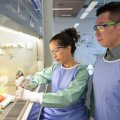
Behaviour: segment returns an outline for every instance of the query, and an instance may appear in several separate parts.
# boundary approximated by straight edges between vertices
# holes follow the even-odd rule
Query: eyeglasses
[[[56,54],[60,51],[61,48],[65,48],[65,46],[58,46],[58,47],[51,51],[50,50],[51,55]]]
[[[92,28],[96,31],[97,30],[101,32],[103,32],[105,28],[106,27],[110,26],[115,25],[120,22],[120,21],[116,22],[109,22],[104,24],[96,25]]]

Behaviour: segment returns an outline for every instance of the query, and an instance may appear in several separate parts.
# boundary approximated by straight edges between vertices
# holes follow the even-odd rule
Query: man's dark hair
[[[119,21],[120,19],[120,2],[112,2],[108,3],[97,9],[96,16],[98,16],[103,13],[105,12],[109,12],[110,14],[110,19],[115,21]]]

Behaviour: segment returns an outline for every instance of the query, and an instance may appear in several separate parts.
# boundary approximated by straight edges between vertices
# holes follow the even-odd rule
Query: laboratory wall
[[[90,64],[94,65],[98,57],[104,54],[105,50],[105,48],[101,47],[98,42],[95,35],[95,30],[94,32],[93,27],[95,24],[95,17],[90,17],[89,19],[85,19],[81,20],[78,18],[74,18],[75,17],[71,18],[68,18],[70,19],[64,18],[55,18],[54,21],[54,34],[55,34],[67,28],[74,27],[74,26],[75,23],[79,23],[79,26],[76,28],[80,35],[81,36],[80,39],[79,43],[76,45],[77,47],[76,51],[74,56],[77,61],[84,65],[88,65]]]

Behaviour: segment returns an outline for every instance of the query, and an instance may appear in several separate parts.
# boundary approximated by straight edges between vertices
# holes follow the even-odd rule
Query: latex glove
[[[18,78],[15,83],[17,87],[23,87],[23,89],[26,85],[31,83],[32,82],[29,78],[22,76]]]
[[[20,86],[16,92],[16,99],[28,100],[34,102],[40,103],[41,104],[42,103],[43,93],[32,92],[21,87]]]

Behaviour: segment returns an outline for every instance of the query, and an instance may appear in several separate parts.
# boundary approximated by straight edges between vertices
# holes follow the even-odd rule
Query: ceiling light
[[[88,14],[90,12],[84,12],[80,18],[80,19],[84,19]]]
[[[52,10],[73,10],[73,8],[52,8]]]
[[[80,23],[75,23],[74,28],[77,28],[78,27]]]
[[[66,17],[70,17],[72,15],[70,14],[63,14],[60,16]]]
[[[92,1],[89,5],[85,11],[81,16],[80,19],[84,19],[89,13],[91,10],[92,12],[92,10],[98,3],[98,1]]]

